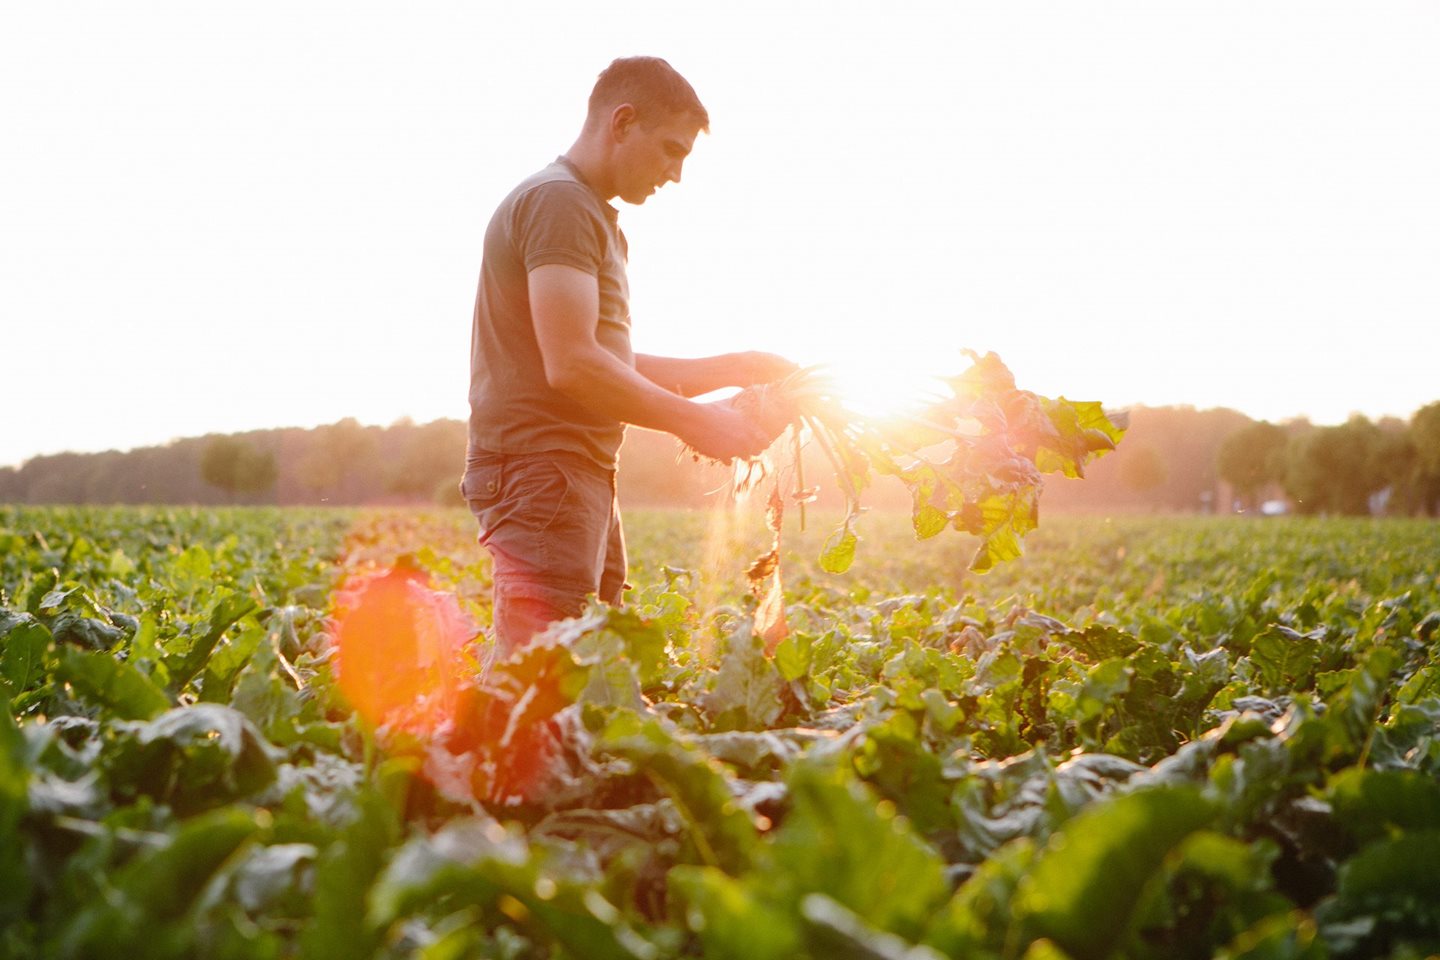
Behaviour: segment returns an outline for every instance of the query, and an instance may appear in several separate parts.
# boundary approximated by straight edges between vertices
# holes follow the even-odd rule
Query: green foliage
[[[1017,892],[1016,909],[1037,932],[1055,941],[1077,960],[1105,957],[1119,951],[1168,854],[1187,836],[1215,817],[1213,806],[1196,790],[1182,787],[1160,787],[1120,796],[1108,804],[1085,810],[1052,837]]]
[[[1072,478],[1083,477],[1086,462],[1114,449],[1124,432],[1122,416],[1112,420],[1097,403],[1045,398],[1017,388],[1012,374],[995,354],[969,354],[972,367],[947,382],[952,395],[915,416],[873,422],[847,411],[827,393],[823,379],[803,372],[777,385],[784,405],[793,408],[792,422],[821,446],[847,499],[847,516],[841,528],[827,540],[819,561],[826,573],[844,573],[854,560],[858,538],[853,528],[863,509],[862,492],[872,484],[872,474],[897,478],[910,493],[916,539],[928,539],[947,527],[979,537],[980,545],[969,567],[979,573],[1021,555],[1021,540],[1038,525],[1038,503],[1043,473],[1059,473]]]
[[[29,898],[31,882],[24,856],[25,847],[20,829],[28,810],[27,791],[29,776],[26,743],[9,712],[0,717],[0,883],[8,894],[0,903],[0,923],[9,926],[22,918],[24,904]]]
[[[1400,522],[1072,520],[1030,533],[1025,556],[978,579],[965,572],[976,541],[944,536],[916,545],[911,515],[865,519],[869,569],[823,573],[820,528],[794,542],[786,603],[792,634],[769,657],[751,629],[741,570],[749,549],[705,539],[685,515],[630,516],[634,601],[620,610],[593,609],[510,659],[471,649],[441,725],[421,725],[425,702],[378,728],[353,716],[331,676],[330,595],[348,573],[393,565],[401,553],[484,624],[490,576],[467,514],[0,510],[0,774],[0,953],[22,957],[679,957],[1132,958],[1426,956],[1440,941],[1433,865],[1440,860],[1440,584],[1432,573],[1440,541],[1433,525]]]
[[[76,696],[81,700],[109,710],[115,716],[126,719],[149,719],[171,705],[164,692],[139,670],[105,652],[82,652],[66,648],[60,654],[54,670],[55,679],[69,684]]]

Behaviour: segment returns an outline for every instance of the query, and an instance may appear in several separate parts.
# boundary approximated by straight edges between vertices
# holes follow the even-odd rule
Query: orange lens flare
[[[351,579],[335,596],[334,663],[338,686],[348,701],[368,724],[423,737],[433,735],[445,722],[454,720],[471,670],[465,648],[475,631],[453,595],[431,590],[422,572],[401,567],[388,572]]]
[[[516,805],[550,793],[568,778],[557,715],[575,701],[588,679],[588,669],[577,662],[565,646],[539,639],[493,667],[483,679],[469,647],[476,631],[454,595],[431,589],[424,572],[402,564],[387,572],[352,578],[334,597],[333,666],[340,691],[389,752],[417,756],[421,772],[444,798],[460,804]]]

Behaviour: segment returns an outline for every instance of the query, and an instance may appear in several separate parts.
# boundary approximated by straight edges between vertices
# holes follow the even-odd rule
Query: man
[[[479,540],[494,557],[494,629],[501,654],[524,644],[549,622],[579,614],[589,594],[615,605],[625,589],[625,546],[615,494],[615,461],[626,423],[670,432],[707,457],[723,460],[759,454],[774,438],[727,404],[687,399],[727,386],[747,386],[784,377],[795,365],[775,355],[753,352],[689,359],[637,355],[631,350],[625,241],[611,199],[640,204],[667,182],[680,182],[683,164],[699,132],[708,130],[708,115],[687,81],[658,57],[617,59],[597,78],[584,125],[574,145],[554,163],[522,182],[499,205],[487,229],[472,331],[469,444],[462,490],[480,526]]]

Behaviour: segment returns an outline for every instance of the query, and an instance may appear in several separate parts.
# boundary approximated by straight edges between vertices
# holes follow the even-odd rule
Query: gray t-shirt
[[[519,185],[500,204],[487,227],[472,329],[469,438],[470,457],[493,453],[512,454],[562,450],[583,454],[605,469],[614,469],[625,426],[548,386],[529,308],[528,271],[545,264],[564,264],[596,275],[599,286],[599,319],[596,335],[599,345],[633,367],[626,269],[627,245],[615,210],[592,190],[563,156]]]

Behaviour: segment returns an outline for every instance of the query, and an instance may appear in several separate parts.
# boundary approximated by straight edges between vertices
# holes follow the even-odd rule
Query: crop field
[[[842,575],[823,573],[817,558],[836,517],[785,518],[782,572],[789,634],[767,655],[744,572],[771,536],[755,510],[628,514],[631,603],[563,624],[507,661],[487,649],[489,565],[466,512],[0,507],[0,839],[0,956],[19,958],[809,958],[1425,958],[1440,950],[1440,524],[1403,521],[1049,517],[1025,542],[1026,555],[980,576],[968,570],[976,542],[957,536],[916,543],[907,517],[861,516],[856,562]]]

